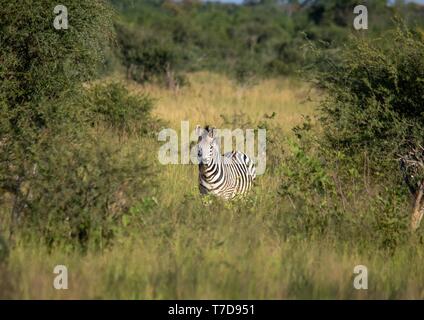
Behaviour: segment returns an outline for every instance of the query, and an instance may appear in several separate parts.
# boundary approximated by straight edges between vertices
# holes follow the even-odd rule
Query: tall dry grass
[[[276,113],[275,119],[283,129],[289,132],[293,126],[302,121],[302,115],[310,114],[313,110],[315,104],[309,99],[317,98],[316,92],[303,82],[291,79],[272,79],[264,80],[255,85],[246,87],[237,85],[237,83],[222,75],[205,72],[200,72],[188,75],[189,86],[182,87],[177,91],[172,91],[159,86],[148,84],[143,87],[133,83],[129,85],[134,91],[147,92],[156,100],[155,113],[162,119],[168,121],[171,127],[179,128],[181,120],[189,120],[191,124],[203,124],[218,125],[222,123],[221,115],[228,116],[244,113],[254,120],[262,119],[265,114],[270,115],[274,112]]]
[[[363,299],[424,298],[424,250],[417,243],[401,246],[394,251],[386,252],[373,243],[363,244],[360,236],[345,242],[340,242],[329,235],[313,238],[304,233],[298,233],[291,228],[302,222],[302,218],[277,191],[280,184],[280,176],[267,172],[258,178],[255,188],[248,199],[230,203],[214,200],[207,206],[200,200],[197,188],[197,168],[192,165],[176,165],[162,166],[157,163],[155,169],[157,173],[157,183],[151,190],[158,204],[141,212],[135,210],[136,217],[116,237],[114,245],[101,252],[92,249],[84,253],[58,248],[50,250],[38,243],[16,242],[3,273],[8,280],[8,284],[0,287],[0,297],[32,299],[89,299],[280,299],[312,298],[329,299]],[[308,86],[297,81],[283,80],[267,80],[249,88],[241,88],[223,76],[206,73],[189,75],[191,85],[174,92],[152,85],[143,87],[128,83],[132,90],[150,94],[156,101],[155,114],[168,122],[169,126],[178,130],[181,120],[189,120],[193,126],[197,123],[222,124],[221,114],[228,115],[243,112],[253,119],[259,119],[265,114],[276,113],[275,121],[282,127],[285,134],[290,134],[290,129],[302,121],[302,114],[313,114],[314,103],[307,99],[309,92]],[[69,289],[60,291],[53,289],[53,267],[59,264],[67,265],[69,273]],[[357,290],[353,288],[354,268],[358,264],[367,265],[369,272],[368,290]],[[143,152],[155,154],[158,144],[139,141],[144,144]],[[110,135],[110,143],[125,143],[125,138]]]

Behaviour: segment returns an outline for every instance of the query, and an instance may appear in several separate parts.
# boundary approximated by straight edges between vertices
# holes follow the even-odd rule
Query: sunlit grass
[[[202,232],[194,229],[200,225],[178,226],[171,237],[166,241],[158,236],[146,237],[142,235],[136,240],[122,243],[103,253],[91,252],[83,256],[77,253],[66,254],[56,251],[52,254],[38,248],[16,248],[10,259],[9,272],[15,288],[12,297],[30,299],[86,299],[99,298],[122,299],[307,299],[315,298],[326,299],[424,299],[422,264],[424,260],[421,250],[405,247],[390,258],[374,252],[365,254],[346,247],[319,242],[282,242],[271,234],[267,234],[263,226],[247,227],[242,223],[245,230],[241,230],[228,218],[226,224],[221,223]],[[53,267],[58,264],[67,265],[69,273],[69,290],[55,290],[53,286]],[[369,271],[368,290],[356,290],[353,286],[353,267],[359,264],[367,265]],[[248,220],[259,222],[257,217]]]
[[[281,177],[267,173],[258,177],[254,190],[246,200],[230,204],[215,200],[208,206],[203,204],[198,194],[197,166],[191,165],[159,165],[156,155],[158,145],[140,139],[140,153],[150,153],[158,181],[151,191],[159,204],[139,218],[140,223],[130,225],[117,236],[114,245],[102,251],[90,249],[86,253],[54,247],[51,252],[41,244],[17,241],[12,249],[7,266],[0,270],[1,280],[8,285],[0,283],[0,297],[32,299],[91,299],[283,299],[310,298],[333,299],[363,299],[424,298],[424,250],[414,242],[387,253],[372,242],[364,247],[355,242],[362,237],[341,243],[326,234],[316,239],[290,233],[290,222],[302,219],[277,192]],[[297,81],[278,79],[264,81],[253,87],[241,88],[223,76],[206,73],[189,75],[191,85],[174,92],[152,85],[140,86],[133,83],[127,84],[135,92],[147,93],[156,100],[155,115],[168,122],[171,128],[179,129],[181,120],[189,120],[191,125],[208,123],[218,125],[222,123],[221,114],[230,115],[236,112],[243,112],[255,120],[273,112],[277,114],[275,120],[288,135],[291,128],[301,122],[303,114],[312,114],[315,104],[307,99],[310,92],[308,86]],[[69,290],[55,290],[53,286],[53,267],[60,264],[68,266]],[[367,265],[369,272],[368,290],[359,291],[353,288],[354,268],[358,264]],[[125,139],[138,139],[133,137],[117,137],[103,129],[98,132],[112,143],[125,143]]]
[[[274,112],[276,113],[275,119],[285,131],[290,131],[292,127],[302,121],[302,115],[310,114],[315,106],[309,99],[315,95],[308,85],[297,80],[283,79],[274,79],[264,80],[255,85],[246,87],[239,86],[233,81],[221,75],[203,72],[188,75],[190,85],[181,88],[177,91],[171,91],[159,86],[149,85],[142,87],[132,83],[131,87],[136,91],[147,93],[156,100],[156,107],[154,113],[170,123],[171,127],[178,129],[182,120],[190,121],[191,126],[208,124],[216,126],[222,123],[221,115],[228,116],[235,114],[244,113],[255,121],[263,118],[265,114],[270,115]]]

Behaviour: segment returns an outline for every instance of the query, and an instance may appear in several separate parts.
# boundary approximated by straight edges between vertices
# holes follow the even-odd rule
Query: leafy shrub
[[[115,84],[94,87],[85,92],[82,83],[95,77],[98,64],[102,62],[103,50],[111,35],[111,14],[105,2],[98,0],[82,2],[70,1],[66,5],[70,13],[68,30],[55,30],[52,24],[52,13],[56,3],[48,0],[39,2],[23,1],[18,4],[5,4],[0,13],[1,22],[0,75],[0,190],[13,196],[11,200],[5,200],[5,209],[11,210],[14,234],[21,234],[31,241],[36,239],[50,246],[65,244],[70,248],[86,248],[90,245],[103,247],[110,243],[120,225],[121,217],[146,194],[151,175],[146,158],[138,144],[147,132],[152,133],[155,122],[150,115],[152,104],[148,97],[131,95],[121,85]],[[110,126],[121,132],[138,132],[140,139],[124,140],[112,132],[103,129]]]
[[[421,143],[424,137],[422,130],[424,123],[423,111],[424,82],[424,40],[404,26],[400,26],[397,31],[388,33],[395,40],[387,47],[384,43],[357,38],[352,38],[351,43],[344,48],[339,54],[339,62],[330,61],[327,65],[329,70],[319,74],[319,83],[329,94],[321,106],[321,122],[323,126],[326,139],[331,147],[352,154],[367,152],[373,163],[377,166],[387,165],[393,167],[397,153],[401,152],[408,142]]]
[[[119,45],[122,62],[126,69],[127,78],[131,79],[137,82],[142,83],[156,81],[164,83],[170,88],[185,85],[184,77],[175,72],[175,66],[177,62],[177,56],[176,51],[171,48],[166,44],[157,40],[156,35],[152,35],[136,31],[122,24],[116,24],[115,28],[117,31],[117,38]]]
[[[298,233],[309,237],[318,236],[334,237],[340,240],[347,240],[358,239],[358,241],[371,242],[382,248],[393,250],[407,239],[409,234],[407,219],[408,206],[406,191],[386,179],[386,184],[381,186],[378,180],[369,178],[366,171],[362,173],[363,168],[358,168],[356,161],[339,151],[335,152],[326,150],[326,146],[320,143],[320,137],[314,131],[308,135],[304,131],[301,140],[292,141],[282,165],[281,176],[280,195],[287,199],[291,209],[288,213],[296,218],[291,223],[290,227]],[[314,140],[311,136],[319,137]]]
[[[69,13],[69,30],[56,30],[53,26],[53,10],[58,3],[52,0],[38,1],[37,2],[25,0],[17,3],[4,2],[0,11],[0,113],[0,191],[12,193],[15,197],[15,205],[12,210],[15,221],[21,209],[20,205],[26,196],[22,186],[33,174],[35,163],[35,146],[58,125],[71,122],[78,117],[78,110],[73,110],[73,97],[78,94],[83,81],[91,79],[95,76],[97,67],[102,61],[102,48],[112,36],[111,27],[111,10],[103,0],[77,1],[73,0],[66,3]]]
[[[33,173],[27,180],[22,187],[25,197],[21,206],[21,224],[25,233],[30,237],[37,236],[50,246],[63,243],[71,247],[92,245],[101,247],[105,246],[112,240],[115,228],[119,227],[120,217],[131,208],[136,201],[146,193],[147,185],[151,180],[145,157],[140,159],[140,147],[129,143],[124,147],[117,142],[113,143],[113,137],[103,134],[107,139],[95,135],[91,137],[87,131],[83,138],[76,137],[70,141],[70,135],[57,134],[55,137],[49,136],[46,140],[34,147],[35,161]]]
[[[282,163],[281,174],[282,178],[279,193],[288,199],[292,208],[298,213],[301,213],[302,224],[296,226],[305,233],[312,234],[316,232],[321,234],[327,232],[332,214],[339,210],[340,202],[337,196],[336,186],[329,170],[326,164],[325,159],[307,150],[304,145],[291,142],[290,149],[287,151],[286,158]]]
[[[86,107],[89,111],[89,115],[88,119],[93,122],[97,122],[126,133],[130,133],[135,131],[142,135],[153,134],[157,128],[158,120],[151,116],[150,112],[153,106],[152,100],[147,95],[140,95],[130,94],[124,85],[120,83],[114,82],[107,84],[99,84],[94,86],[88,90],[84,102]]]
[[[8,246],[5,240],[0,233],[0,265],[5,262],[9,254],[9,251]]]
[[[251,86],[257,83],[257,79],[256,79],[259,72],[257,63],[255,63],[252,59],[246,58],[241,58],[237,63],[235,67],[234,68],[234,72],[233,76],[237,83],[238,84],[242,86]]]
[[[266,70],[269,74],[274,75],[289,75],[295,73],[300,66],[305,65],[305,60],[304,45],[305,39],[300,37],[288,40],[278,44],[275,48],[276,53],[276,57],[271,60],[266,66]]]
[[[376,239],[384,248],[393,249],[407,239],[409,234],[409,213],[405,204],[405,194],[400,190],[386,187],[381,194],[372,199],[370,206],[371,210],[370,214],[376,218],[373,224],[373,228],[376,232]]]
[[[0,30],[2,30],[0,37],[0,58],[2,62],[0,68],[0,100],[8,110],[2,110],[12,123],[19,124],[29,121],[28,125],[43,126],[47,114],[40,103],[45,99],[57,99],[79,86],[81,82],[92,78],[95,74],[98,65],[102,60],[102,48],[111,36],[111,30],[110,26],[111,12],[102,0],[78,1],[68,1],[66,5],[70,13],[69,20],[69,30],[56,30],[53,26],[53,10],[58,2],[51,0],[33,2],[25,0],[17,3],[3,2],[0,14]],[[20,112],[13,112],[18,108]]]
[[[319,83],[326,91],[326,98],[321,102],[317,125],[312,125],[307,121],[301,126],[294,128],[296,140],[292,142],[282,167],[282,180],[280,192],[289,200],[295,212],[302,215],[302,222],[297,225],[310,233],[316,232],[343,238],[350,234],[361,233],[364,239],[375,242],[385,248],[394,249],[408,237],[407,219],[409,207],[408,191],[403,187],[401,176],[395,156],[410,142],[420,143],[424,137],[422,132],[423,122],[422,112],[424,88],[421,84],[424,77],[424,44],[421,38],[405,28],[396,31],[396,44],[388,48],[381,44],[372,43],[365,39],[353,39],[353,43],[340,52],[338,60],[328,59],[327,67],[319,73]]]
[[[146,196],[153,182],[152,172],[149,168],[149,156],[141,149],[148,143],[153,143],[150,137],[155,131],[158,121],[151,116],[152,102],[147,96],[131,94],[119,83],[92,86],[84,94],[66,102],[72,111],[66,115],[66,120],[51,123],[48,130],[44,130],[37,142],[30,146],[31,160],[18,163],[24,168],[20,184],[16,191],[18,195],[16,204],[13,208],[23,235],[28,239],[39,238],[49,246],[64,244],[69,248],[85,248],[89,246],[104,247],[111,243],[116,233],[122,225],[122,218],[129,210]],[[138,140],[129,138],[121,133],[137,133]]]

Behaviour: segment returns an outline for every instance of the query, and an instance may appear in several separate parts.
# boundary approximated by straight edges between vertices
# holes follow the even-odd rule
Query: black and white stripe
[[[210,193],[226,199],[231,199],[237,196],[246,194],[251,188],[256,175],[255,165],[251,159],[245,154],[238,151],[234,151],[221,155],[215,129],[209,129],[208,127],[201,133],[199,132],[198,148],[199,168],[199,187],[201,194],[206,194]],[[197,130],[201,129],[198,126]]]

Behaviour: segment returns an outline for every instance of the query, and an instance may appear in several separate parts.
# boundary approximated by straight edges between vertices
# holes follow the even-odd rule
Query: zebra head
[[[214,155],[219,154],[219,147],[217,139],[217,131],[215,128],[211,128],[207,126],[203,129],[198,125],[196,128],[196,134],[199,136],[197,146],[198,158],[199,164],[210,165],[213,159],[214,159]]]

